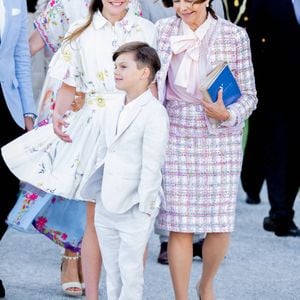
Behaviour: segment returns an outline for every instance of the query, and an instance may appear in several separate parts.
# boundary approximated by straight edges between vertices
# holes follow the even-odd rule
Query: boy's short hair
[[[155,49],[147,44],[148,43],[140,42],[128,42],[119,47],[114,53],[113,56],[113,61],[115,62],[118,57],[122,54],[127,53],[133,53],[134,57],[134,59],[136,62],[139,69],[143,67],[147,67],[150,69],[150,73],[149,84],[153,81],[158,70],[160,70],[161,66],[160,60],[158,55]]]

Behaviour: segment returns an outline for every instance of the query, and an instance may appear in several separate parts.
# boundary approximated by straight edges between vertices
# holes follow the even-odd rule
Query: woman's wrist
[[[226,114],[225,112],[224,117],[222,121],[223,122],[225,122],[230,120],[231,116],[230,110],[226,110]]]

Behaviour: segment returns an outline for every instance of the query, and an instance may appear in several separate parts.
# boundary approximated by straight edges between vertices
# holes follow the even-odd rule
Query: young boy
[[[143,255],[160,205],[159,194],[161,187],[162,176],[161,171],[164,161],[168,138],[169,120],[165,108],[150,92],[149,87],[160,67],[160,61],[155,50],[145,43],[137,42],[133,42],[122,45],[114,54],[116,87],[127,92],[124,101],[112,104],[106,111],[103,123],[99,153],[95,170],[83,189],[82,195],[96,200],[95,223],[96,228],[107,278],[107,292],[109,300],[124,299],[141,300],[143,295]]]

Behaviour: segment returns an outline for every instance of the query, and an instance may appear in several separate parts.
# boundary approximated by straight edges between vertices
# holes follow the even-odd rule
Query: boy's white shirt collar
[[[135,107],[140,104],[141,99],[144,99],[144,95],[145,96],[150,93],[152,94],[149,88],[146,91],[136,98],[127,104],[125,106],[126,97],[127,96],[125,96],[123,104],[123,109],[129,110]]]
[[[144,101],[149,98],[152,94],[152,93],[149,88],[146,91],[136,98],[130,102],[126,105],[125,106],[126,96],[125,97],[121,107],[117,121],[116,127],[116,131],[115,132],[117,136],[118,132],[122,131],[126,123],[126,119],[128,115],[131,115],[131,112],[135,111],[135,108],[136,110],[138,106],[143,105]]]

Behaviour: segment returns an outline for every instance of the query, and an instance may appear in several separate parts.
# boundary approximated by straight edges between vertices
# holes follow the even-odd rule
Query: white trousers
[[[149,237],[153,229],[155,217],[158,213],[158,208],[154,215],[150,216],[139,211],[138,204],[134,206],[125,213],[119,214],[108,212],[103,206],[102,201],[97,201],[95,212],[95,225],[99,242],[104,266],[106,272],[107,300],[142,300],[143,296],[144,276],[143,257]]]

